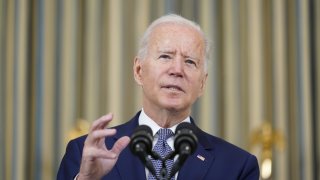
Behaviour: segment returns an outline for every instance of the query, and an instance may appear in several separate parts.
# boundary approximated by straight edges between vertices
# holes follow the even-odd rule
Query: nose
[[[183,77],[183,59],[179,57],[176,58],[175,57],[173,61],[170,62],[172,62],[170,67],[169,74],[170,76]]]

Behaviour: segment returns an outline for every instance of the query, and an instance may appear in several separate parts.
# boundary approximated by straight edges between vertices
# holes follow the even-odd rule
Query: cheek
[[[190,84],[193,89],[194,93],[197,94],[201,93],[202,90],[204,85],[204,79],[202,78],[194,78],[191,84]],[[195,75],[194,77],[196,77]]]
[[[142,74],[141,72],[142,76],[142,83],[147,86],[151,84],[155,83],[156,77],[157,79],[157,73],[159,73],[155,70],[152,70],[154,69],[150,66],[149,66],[145,68],[144,67]]]
[[[161,74],[163,69],[164,68],[160,66],[150,65],[145,69],[145,73],[144,74],[146,78],[150,79],[154,79],[158,78]]]

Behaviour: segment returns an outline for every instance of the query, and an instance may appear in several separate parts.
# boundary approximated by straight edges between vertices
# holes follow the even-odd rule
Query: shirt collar
[[[139,118],[139,125],[145,125],[149,126],[152,130],[153,134],[154,137],[155,135],[158,131],[158,130],[162,128],[163,127],[161,127],[154,121],[144,112],[143,108],[142,108]],[[169,127],[170,130],[174,133],[175,133],[176,127],[179,125],[177,124],[171,127]],[[179,124],[183,122],[186,122],[191,123],[190,117],[188,115],[188,117],[179,123]]]

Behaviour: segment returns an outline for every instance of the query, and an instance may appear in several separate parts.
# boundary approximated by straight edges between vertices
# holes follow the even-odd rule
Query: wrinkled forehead
[[[180,50],[187,54],[191,53],[195,56],[202,56],[198,58],[204,58],[205,54],[205,40],[201,33],[198,30],[191,26],[183,24],[171,23],[163,23],[154,27],[153,31],[150,35],[149,44],[149,48],[154,49],[152,50],[159,49],[175,51]]]

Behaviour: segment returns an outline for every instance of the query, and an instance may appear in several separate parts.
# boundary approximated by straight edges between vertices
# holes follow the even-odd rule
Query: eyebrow
[[[176,54],[176,50],[162,49],[164,50],[158,50],[158,54],[159,53],[173,54],[172,55]],[[200,62],[200,58],[197,58],[193,56],[187,55],[182,54],[182,55],[184,58],[188,58],[196,60],[198,62]]]
[[[176,51],[172,50],[158,50],[159,53],[163,53],[172,54],[176,54]]]

